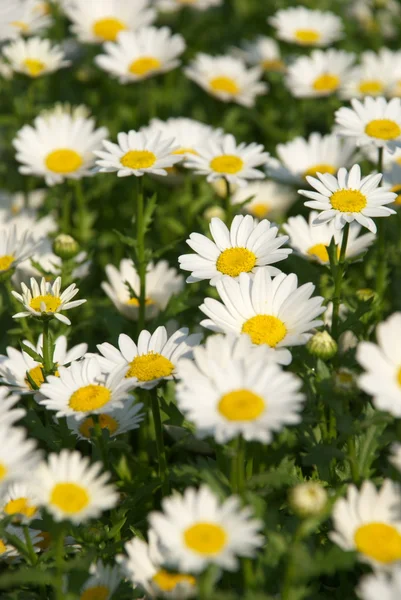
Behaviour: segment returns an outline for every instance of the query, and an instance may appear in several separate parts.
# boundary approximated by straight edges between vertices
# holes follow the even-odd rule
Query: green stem
[[[359,483],[359,471],[357,459],[356,454],[355,440],[353,436],[349,436],[347,444],[348,448],[348,460],[350,465],[352,478],[354,483],[357,484]]]
[[[94,433],[95,441],[99,451],[100,456],[106,470],[109,470],[109,466],[108,453],[107,449],[103,435],[103,431],[100,422],[99,415],[94,413],[93,417],[94,429]]]
[[[29,529],[27,525],[23,525],[24,538],[25,538],[26,545],[28,552],[31,564],[31,565],[35,565],[38,561],[38,556],[34,549],[33,543],[29,533]]]
[[[60,228],[64,234],[70,234],[71,210],[71,196],[68,190],[68,193],[60,194]]]
[[[170,494],[169,493],[168,469],[164,442],[160,408],[155,388],[150,394],[151,396],[151,404],[154,424],[156,443],[158,464],[159,476],[161,480],[163,496]]]
[[[230,479],[233,493],[237,493],[243,496],[245,489],[245,441],[240,435],[236,441],[234,448],[234,453],[232,458],[231,471]]]
[[[230,227],[232,220],[232,213],[231,192],[231,187],[229,182],[227,178],[224,178],[226,185],[225,206],[225,221],[227,226]]]
[[[287,564],[284,575],[282,591],[281,596],[281,600],[290,600],[293,596],[293,588],[296,584],[295,579],[299,573],[299,568],[295,559],[296,552],[295,551],[299,543],[304,538],[304,533],[303,522],[301,522],[296,529],[292,542],[289,548],[289,552]]]
[[[144,203],[143,177],[138,177],[137,202],[136,218],[137,236],[137,270],[140,284],[139,305],[138,328],[138,335],[144,329],[145,325],[146,297],[146,268],[145,243]]]
[[[48,319],[44,319],[43,322],[43,368],[45,376],[49,375],[53,373],[53,350],[52,343],[50,337],[50,330],[49,328],[50,322]]]
[[[332,263],[331,265],[334,282],[334,293],[332,301],[333,303],[332,326],[332,335],[335,339],[338,337],[339,315],[339,311],[341,300],[341,290],[345,267],[345,257],[348,240],[350,224],[346,222],[343,232],[343,236],[340,251],[339,259],[334,269]]]
[[[61,524],[58,529],[57,536],[55,540],[55,556],[56,574],[55,587],[54,585],[55,592],[55,596],[56,600],[63,600],[65,596],[63,588],[64,562],[64,547],[65,529],[65,525]]]
[[[82,180],[78,180],[74,181],[76,202],[77,204],[77,214],[78,218],[77,227],[77,237],[80,242],[84,242],[88,240],[90,236],[90,231],[88,227],[88,218],[87,211],[86,198],[84,193],[82,184]]]

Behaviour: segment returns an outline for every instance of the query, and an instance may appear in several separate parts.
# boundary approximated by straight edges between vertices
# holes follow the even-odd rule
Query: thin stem
[[[152,390],[150,394],[151,396],[151,404],[154,424],[158,462],[159,476],[161,480],[163,496],[168,495],[169,491],[168,470],[165,448],[164,443],[163,432],[160,409],[156,390]]]
[[[237,493],[243,495],[245,488],[245,442],[241,435],[239,436],[236,441],[234,448],[234,452],[232,458],[230,479],[233,493]]]
[[[350,224],[346,223],[343,231],[343,235],[338,262],[336,265],[331,265],[334,282],[334,293],[332,301],[333,303],[332,326],[332,336],[337,339],[338,335],[339,315],[339,310],[341,302],[341,292],[342,284],[345,268],[345,257],[348,240]]]
[[[29,533],[29,529],[27,525],[23,525],[23,531],[26,544],[31,564],[34,565],[38,562],[38,557],[34,549],[33,543]]]
[[[65,527],[62,523],[58,530],[56,539],[55,540],[55,559],[56,569],[55,592],[56,600],[63,600],[65,596],[63,588],[64,561],[64,549]]]
[[[376,288],[376,290],[379,300],[379,311],[381,307],[380,305],[384,295],[386,286],[386,257],[385,248],[386,244],[385,235],[385,218],[379,226],[377,234],[377,247],[378,251],[377,256]],[[378,172],[383,173],[383,148],[378,148]]]
[[[350,436],[347,441],[348,451],[348,460],[350,465],[353,482],[357,484],[359,483],[359,471],[356,454],[355,440],[353,436]]]
[[[69,191],[65,194],[60,194],[60,228],[64,234],[70,234],[71,212],[71,197]]]
[[[86,200],[81,179],[74,181],[75,190],[75,194],[77,206],[77,214],[78,218],[77,227],[77,237],[80,242],[87,241],[90,236],[90,232],[88,226],[88,220]]]
[[[100,423],[100,419],[98,414],[94,414],[92,418],[93,418],[94,428],[93,426],[95,441],[97,446],[103,463],[106,470],[109,470],[109,466],[108,453],[107,449],[103,435],[103,431]]]
[[[144,329],[145,323],[146,299],[146,268],[145,243],[144,203],[144,193],[142,177],[138,177],[137,202],[136,218],[137,238],[137,268],[140,285],[139,305],[138,328],[138,335]]]
[[[225,221],[227,226],[230,227],[232,219],[232,213],[231,192],[231,188],[230,183],[227,178],[223,178],[225,179],[226,186],[225,205]]]
[[[50,330],[49,328],[50,322],[48,319],[44,319],[43,322],[43,368],[45,376],[53,373],[53,350],[52,343],[50,337]]]

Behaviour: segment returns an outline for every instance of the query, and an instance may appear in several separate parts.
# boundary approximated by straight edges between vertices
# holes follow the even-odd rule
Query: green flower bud
[[[364,288],[356,291],[356,295],[358,299],[359,300],[365,302],[375,297],[376,294],[375,291],[369,288]]]
[[[319,482],[311,481],[299,484],[290,490],[289,497],[289,503],[293,511],[299,516],[303,518],[320,514],[324,509],[327,503],[328,496],[326,491]]]
[[[78,242],[73,238],[69,235],[63,234],[59,234],[55,239],[53,243],[53,250],[56,255],[62,259],[67,260],[73,258],[78,254],[80,250]]]
[[[318,332],[310,338],[306,345],[307,349],[311,355],[315,356],[324,360],[328,360],[336,354],[338,350],[338,346],[336,342],[327,331],[321,331],[323,332]]]

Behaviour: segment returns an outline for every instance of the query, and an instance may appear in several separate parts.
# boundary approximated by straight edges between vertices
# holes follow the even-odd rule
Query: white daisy
[[[287,186],[281,185],[273,181],[258,181],[249,184],[245,187],[237,189],[233,194],[231,199],[233,206],[242,205],[244,211],[259,219],[268,218],[273,221],[282,219],[288,210],[296,200],[296,196],[293,190]]]
[[[316,225],[313,224],[319,213],[315,211],[311,211],[309,215],[308,221],[301,215],[289,218],[287,223],[283,227],[284,231],[290,236],[290,244],[301,256],[310,260],[325,264],[329,263],[328,247],[333,237],[337,245],[341,247],[343,236],[343,230],[335,229],[333,222]],[[356,223],[352,223],[349,231],[349,235],[345,255],[347,259],[354,258],[367,250],[372,244],[376,238],[375,234],[369,233],[359,236],[362,227]]]
[[[213,241],[203,235],[196,233],[191,233],[187,243],[196,254],[186,254],[179,257],[180,268],[187,271],[191,271],[191,275],[187,278],[187,283],[191,283],[204,280],[210,280],[210,285],[215,285],[225,275],[236,278],[242,273],[254,273],[261,269],[267,269],[271,275],[279,274],[281,270],[271,265],[287,258],[291,251],[287,248],[281,248],[288,240],[287,236],[278,235],[278,228],[272,226],[268,220],[257,221],[250,215],[244,216],[236,215],[229,230],[220,218],[212,218],[209,226]]]
[[[25,529],[21,527],[17,527],[9,524],[5,529],[5,532],[16,537],[21,543],[26,544],[25,532],[27,533],[31,541],[32,546],[35,552],[39,552],[40,550],[39,546],[41,539],[40,534],[41,533],[33,529]],[[5,561],[8,563],[18,562],[21,556],[19,550],[8,541],[6,537],[0,540],[0,561]]]
[[[65,54],[61,47],[57,45],[52,45],[51,40],[34,37],[27,40],[19,39],[7,45],[1,52],[9,62],[13,70],[33,78],[57,71],[62,68],[71,65],[70,61],[65,60]]]
[[[41,14],[37,9],[37,0],[14,0],[11,2],[4,0],[0,4],[0,40],[12,39],[22,35],[27,36],[40,33],[46,28],[51,25],[52,21],[48,15]]]
[[[376,572],[373,574],[365,575],[359,583],[357,590],[358,597],[362,600],[397,600],[401,595],[401,566],[394,566],[390,573]]]
[[[46,118],[40,116],[35,119],[34,126],[26,125],[18,131],[12,143],[17,151],[16,158],[22,165],[18,170],[25,175],[34,175],[45,178],[47,185],[53,185],[62,182],[66,179],[80,179],[91,174],[91,170],[95,161],[94,151],[101,147],[101,142],[108,134],[108,130],[103,127],[95,129],[95,119],[75,118],[65,114],[61,116],[56,115]]]
[[[14,406],[20,401],[20,396],[15,394],[9,395],[9,389],[4,386],[0,386],[0,427],[3,426],[9,427],[21,419],[27,414],[24,408],[18,408]]]
[[[348,80],[341,88],[340,93],[341,97],[346,99],[357,98],[367,96],[391,96],[394,89],[394,71],[401,66],[401,51],[394,52],[386,48],[381,48],[377,54],[371,51],[366,51],[361,54],[361,64],[353,69]]]
[[[49,229],[45,224],[47,220],[43,222],[43,229],[41,237],[46,234],[52,231],[56,231],[58,227],[56,221],[52,215],[48,215],[45,217],[41,217],[38,212],[45,202],[47,190],[43,189],[38,189],[28,193],[20,191],[12,194],[3,189],[0,194],[0,223],[5,223],[11,220],[21,217],[29,219],[29,226],[20,228],[25,229],[30,228],[35,222],[43,218],[48,218],[52,220],[53,226]]]
[[[0,229],[0,277],[5,274],[5,273],[14,269],[22,262],[32,255],[38,245],[37,242],[28,229],[22,232],[15,224],[12,224],[5,229]]]
[[[249,65],[261,67],[266,73],[275,72],[282,72],[287,68],[281,56],[279,44],[272,38],[263,36],[259,36],[254,42],[248,42],[244,44],[244,49],[239,51],[241,56]]]
[[[346,82],[351,75],[350,68],[356,58],[353,54],[340,50],[330,49],[325,51],[319,50],[314,50],[310,56],[302,56],[296,59],[287,69],[286,84],[293,95],[298,98],[319,97],[325,97],[337,92],[342,85]]]
[[[99,362],[96,358],[90,357],[78,362],[74,362],[68,367],[60,367],[57,376],[48,376],[47,381],[41,387],[41,396],[39,403],[43,405],[49,410],[55,410],[57,418],[71,416],[80,421],[90,415],[94,414],[98,415],[103,413],[108,414],[116,408],[123,408],[126,402],[133,400],[129,392],[136,386],[129,378],[124,378],[126,367],[118,367],[106,374],[102,370]]]
[[[163,512],[152,512],[148,519],[166,552],[169,563],[182,571],[196,573],[202,571],[210,564],[215,564],[228,571],[235,571],[238,567],[237,556],[253,557],[264,542],[264,537],[259,533],[263,526],[262,522],[252,517],[251,508],[242,508],[239,497],[232,496],[222,503],[208,487],[204,485],[199,489],[187,488],[182,497],[178,492],[162,501]]]
[[[212,7],[216,7],[222,5],[223,0],[156,0],[156,6],[160,11],[165,12],[174,12],[186,7],[197,10],[202,11],[206,10]]]
[[[119,33],[125,31],[134,31],[152,23],[156,16],[156,11],[150,7],[150,0],[137,0],[130,2],[122,0],[81,0],[74,0],[65,4],[64,9],[72,24],[71,30],[77,36],[79,40],[88,43],[102,43],[106,41],[115,41]]]
[[[47,461],[40,464],[36,470],[33,485],[34,500],[41,506],[45,507],[51,514],[54,520],[59,521],[68,520],[76,524],[98,517],[104,511],[112,508],[118,503],[118,495],[113,486],[107,483],[110,477],[108,473],[101,474],[103,464],[98,462],[91,465],[89,459],[78,452],[63,449],[59,454],[50,454]]]
[[[305,206],[322,211],[314,221],[315,224],[325,223],[333,220],[336,229],[340,229],[355,220],[361,225],[369,229],[372,233],[376,233],[377,227],[372,217],[386,217],[396,213],[385,205],[394,202],[396,195],[385,187],[378,187],[382,178],[382,174],[369,175],[361,179],[361,170],[359,165],[355,165],[348,171],[344,168],[340,169],[336,177],[328,173],[324,174],[317,172],[317,178],[306,176],[307,182],[317,191],[297,190],[300,194],[313,200],[305,202]]]
[[[143,407],[143,403],[136,403],[132,405],[127,401],[122,408],[114,408],[108,413],[98,413],[98,422],[102,430],[106,430],[111,438],[139,428],[145,416],[140,412]],[[93,442],[93,430],[95,427],[95,422],[92,416],[88,416],[79,422],[73,415],[67,418],[67,424],[70,429],[79,439]]]
[[[11,427],[7,423],[3,422],[0,427],[0,488],[14,482],[28,479],[40,459],[40,455],[37,450],[35,440],[27,439],[25,430],[21,428]]]
[[[24,482],[17,482],[19,483],[14,483],[4,490],[0,498],[0,511],[4,517],[12,517],[13,523],[21,523],[26,524],[39,517],[38,507],[34,503],[30,487]]]
[[[305,397],[299,392],[303,382],[291,373],[284,373],[278,365],[270,361],[271,350],[265,346],[254,347],[247,336],[222,338],[221,336],[213,336],[206,341],[206,347],[195,348],[193,361],[183,360],[178,367],[179,383],[177,387],[177,401],[180,409],[190,421],[194,422],[198,437],[213,436],[218,444],[222,444],[241,435],[248,441],[258,441],[266,444],[272,441],[273,433],[282,429],[285,425],[298,423],[302,420],[299,414]],[[232,361],[225,361],[225,366],[215,350],[232,357]]]
[[[267,20],[276,30],[276,34],[279,39],[302,46],[327,46],[343,37],[343,24],[340,18],[333,13],[328,11],[312,10],[302,6],[298,6],[280,10]]]
[[[385,321],[379,324],[376,330],[377,344],[363,341],[359,345],[357,351],[357,359],[361,366],[365,369],[365,373],[360,376],[358,383],[360,388],[368,394],[373,396],[373,404],[379,410],[386,410],[396,417],[401,417],[401,312],[396,312]]]
[[[195,82],[206,91],[220,100],[224,102],[234,102],[247,107],[251,107],[255,105],[256,97],[267,93],[268,89],[267,84],[261,81],[262,69],[259,67],[248,69],[243,60],[230,56],[211,56],[200,52],[184,71],[187,77]]]
[[[335,116],[336,123],[338,124],[337,133],[345,137],[353,137],[357,146],[362,146],[373,144],[379,148],[387,148],[390,152],[394,151],[397,146],[401,146],[401,98],[394,98],[389,101],[382,97],[375,98],[367,97],[362,101],[355,99],[351,100],[352,108],[346,107],[342,107],[336,111]]]
[[[80,590],[80,600],[110,600],[117,589],[121,581],[121,576],[119,566],[106,565],[100,560],[91,565],[89,570],[90,576]]]
[[[184,38],[179,34],[175,34],[167,27],[158,28],[152,27],[147,27],[134,32],[121,32],[118,36],[116,43],[108,42],[103,46],[107,54],[98,55],[95,59],[96,64],[105,71],[118,78],[120,83],[124,84],[141,81],[155,75],[170,71],[180,64],[178,58],[184,51],[186,46]]]
[[[401,560],[401,537],[400,496],[399,489],[391,480],[386,479],[378,492],[371,481],[364,481],[359,491],[354,485],[348,485],[347,497],[337,500],[334,506],[332,514],[334,529],[329,535],[332,541],[346,551],[357,551],[361,561],[366,562],[377,568],[388,568]]]
[[[298,280],[295,274],[281,274],[272,279],[266,270],[261,269],[253,277],[244,272],[240,274],[238,282],[226,276],[215,286],[223,302],[207,297],[199,309],[209,317],[200,324],[213,331],[227,333],[232,332],[238,335],[242,333],[248,334],[254,344],[266,344],[274,349],[305,344],[310,336],[309,331],[323,323],[317,317],[325,311],[322,303],[324,299],[319,296],[311,298],[315,288],[311,282],[297,288]]]
[[[36,317],[47,318],[53,317],[65,324],[70,325],[71,321],[60,312],[80,306],[87,301],[84,299],[71,301],[79,291],[75,284],[72,284],[61,293],[61,279],[59,276],[52,284],[41,278],[40,286],[33,277],[30,282],[31,290],[23,283],[21,284],[22,294],[12,291],[15,298],[24,305],[25,311],[13,315],[13,318],[19,318],[32,316]]]
[[[100,285],[120,313],[130,320],[138,320],[139,304],[138,300],[140,289],[139,278],[132,259],[122,259],[119,269],[109,263],[105,269],[109,282],[104,282]],[[184,280],[175,268],[170,268],[166,261],[161,261],[155,264],[150,262],[147,266],[146,281],[146,288],[147,296],[146,300],[145,319],[149,320],[155,318],[160,312],[165,310],[171,297],[180,293],[184,286]],[[131,293],[130,288],[134,291],[135,297]]]

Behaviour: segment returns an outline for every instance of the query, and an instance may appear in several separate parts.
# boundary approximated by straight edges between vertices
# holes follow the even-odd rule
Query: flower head
[[[32,492],[29,485],[24,482],[18,482],[12,484],[5,489],[0,499],[0,510],[4,517],[11,517],[13,522],[13,523],[26,524],[34,519],[39,517],[38,507],[34,503],[32,496]]]
[[[276,29],[276,34],[279,39],[302,46],[317,46],[321,47],[330,45],[339,39],[343,36],[343,25],[341,19],[333,13],[328,11],[312,10],[302,6],[298,6],[280,10],[273,16],[268,19],[269,23]]]
[[[283,218],[287,211],[296,200],[296,195],[290,187],[279,184],[273,181],[256,181],[242,188],[238,188],[233,194],[231,200],[234,206],[242,205],[244,211],[250,214],[259,220],[267,218],[271,220],[279,220]]]
[[[111,438],[139,428],[144,418],[144,414],[140,412],[143,407],[143,403],[136,403],[132,404],[128,401],[121,407],[112,408],[108,413],[99,413],[97,420],[102,431],[106,431]],[[96,424],[95,419],[91,414],[78,421],[74,416],[67,417],[67,424],[70,429],[80,440],[84,440],[93,443],[95,436],[95,428]]]
[[[14,0],[11,2],[3,1],[0,6],[0,41],[17,38],[22,35],[27,36],[41,33],[46,28],[52,23],[52,19],[47,15],[42,14],[37,9],[37,0]]]
[[[38,243],[32,233],[29,229],[21,230],[15,223],[5,229],[0,230],[0,278],[17,267],[21,263],[34,253],[38,245]]]
[[[116,565],[112,566],[106,565],[101,560],[91,565],[89,570],[90,576],[80,590],[80,600],[87,600],[95,599],[99,600],[110,600],[117,589],[121,581],[121,575],[119,567]]]
[[[18,39],[5,47],[2,52],[9,62],[14,71],[25,75],[32,78],[37,78],[46,74],[54,72],[62,68],[70,65],[70,61],[66,60],[64,52],[59,45],[52,46],[50,40],[34,37],[27,40],[22,39]]]

